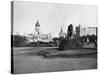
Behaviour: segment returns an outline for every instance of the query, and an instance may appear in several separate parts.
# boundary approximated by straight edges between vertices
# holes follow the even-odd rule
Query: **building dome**
[[[38,21],[38,19],[35,25],[35,27],[40,27],[40,25]]]

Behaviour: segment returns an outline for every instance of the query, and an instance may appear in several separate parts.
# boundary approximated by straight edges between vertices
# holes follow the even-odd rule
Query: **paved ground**
[[[58,51],[55,48],[51,47],[38,47],[40,48],[36,47],[32,48],[33,47],[23,47],[19,48],[15,48],[13,49],[14,51],[14,71],[16,74],[23,73],[28,73],[45,72],[60,71],[64,71],[77,70],[92,69],[96,69],[97,67],[96,68],[97,64],[97,60],[95,52],[95,50],[81,50],[83,51],[78,50],[74,51],[70,50],[72,51],[58,52],[61,53],[73,54],[77,53],[75,54],[80,53],[90,53],[90,55],[86,56],[88,55],[83,55],[82,57],[80,56],[74,57],[74,58],[70,56],[66,57],[63,57],[65,58],[58,56],[60,57],[54,57],[56,56],[51,57],[43,58],[40,56],[36,55],[37,53],[38,52],[46,50],[51,50],[55,52]],[[92,56],[91,54],[92,52]]]

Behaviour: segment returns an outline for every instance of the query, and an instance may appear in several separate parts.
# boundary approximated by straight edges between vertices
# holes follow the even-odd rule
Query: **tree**
[[[59,39],[60,38],[55,37],[53,38],[54,44],[58,45]]]
[[[17,47],[22,46],[26,45],[26,44],[28,40],[26,36],[14,35],[13,36],[13,46],[16,46],[14,47],[19,46]]]

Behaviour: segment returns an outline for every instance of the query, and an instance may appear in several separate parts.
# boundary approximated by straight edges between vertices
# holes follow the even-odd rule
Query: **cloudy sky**
[[[68,4],[61,4],[49,3],[45,3],[26,1],[15,1],[14,4],[14,16],[13,14],[14,20],[13,19],[14,23],[14,33],[19,32],[23,34],[24,33],[34,33],[35,31],[35,24],[37,20],[37,18],[40,24],[41,33],[47,33],[45,34],[51,33],[53,37],[54,36],[58,36],[60,31],[61,26],[63,27],[63,31],[66,32],[67,32],[67,28],[69,24],[73,24],[74,26],[74,27],[80,24],[84,27],[96,27],[97,25],[97,7],[95,6],[78,5]]]

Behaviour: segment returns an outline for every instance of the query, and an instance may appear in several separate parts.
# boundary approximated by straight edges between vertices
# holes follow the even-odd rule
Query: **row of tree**
[[[58,38],[54,38],[53,41],[45,42],[41,41],[35,42],[29,42],[27,37],[26,36],[16,35],[11,35],[11,42],[12,42],[11,46],[14,47],[27,47],[25,46],[32,47],[36,46],[34,47],[39,46],[57,46],[57,40],[56,39]]]
[[[61,37],[63,38],[54,37],[52,40],[54,41],[51,41],[47,43],[48,42],[38,41],[38,43],[36,42],[28,43],[27,44],[28,40],[26,36],[15,35],[11,35],[12,41],[12,46],[16,47],[25,46],[40,46],[38,45],[45,46],[58,46],[61,40],[65,38]],[[87,42],[87,37],[89,39],[89,43],[97,43],[97,36],[95,35],[88,35],[86,36],[82,36],[79,38],[78,38],[81,42],[83,44]]]
[[[11,43],[12,47],[16,47],[25,46],[26,45],[28,40],[26,36],[15,35],[11,35],[11,39],[12,45]]]

